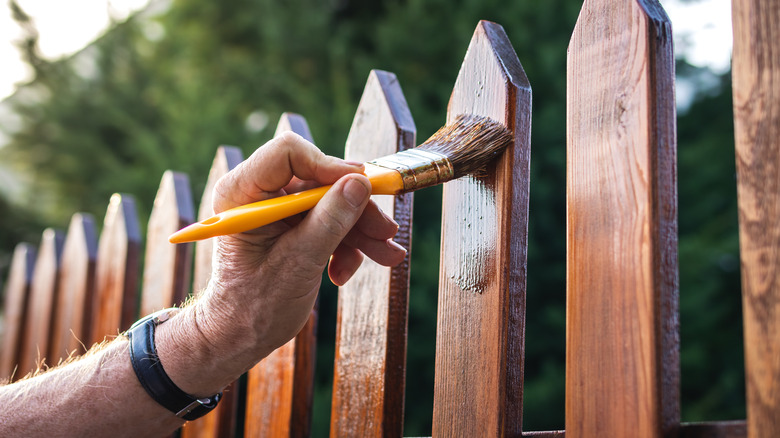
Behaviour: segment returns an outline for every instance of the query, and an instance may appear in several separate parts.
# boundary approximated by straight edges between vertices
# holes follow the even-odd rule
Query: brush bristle
[[[483,168],[508,146],[512,140],[512,134],[505,126],[489,118],[475,115],[459,115],[453,122],[441,128],[432,136],[417,148],[419,149],[433,151],[447,156],[453,166],[455,178],[476,172]]]

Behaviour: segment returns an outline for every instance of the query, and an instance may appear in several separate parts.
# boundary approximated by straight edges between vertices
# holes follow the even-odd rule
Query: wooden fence
[[[558,436],[591,437],[679,436],[780,437],[780,98],[780,4],[767,0],[745,0],[734,3],[734,97],[746,359],[747,419],[743,421],[680,425],[679,402],[679,347],[674,66],[670,22],[655,0],[586,0],[569,46],[567,117],[567,330],[565,431],[530,432],[522,430],[523,377],[531,112],[531,87],[502,27],[490,22],[479,23],[467,51],[448,106],[447,119],[464,112],[488,116],[505,124],[515,133],[515,141],[486,174],[445,184],[444,198],[432,433],[438,437]],[[74,215],[66,236],[47,229],[38,248],[22,243],[16,248],[6,289],[5,326],[0,376],[25,375],[45,356],[50,364],[88,345],[126,328],[140,315],[176,303],[205,286],[210,272],[211,241],[195,245],[194,279],[190,282],[191,246],[167,244],[167,235],[196,218],[186,175],[168,171],[163,175],[143,246],[132,196],[116,194],[110,202],[98,244],[94,220],[87,214]],[[401,436],[403,425],[409,259],[395,268],[384,268],[367,260],[351,282],[339,291],[331,425],[331,437]],[[244,388],[231,387],[217,411],[182,428],[182,436],[306,436],[310,433],[317,308],[300,334],[249,371]],[[346,159],[366,160],[415,146],[415,126],[395,75],[375,70],[370,75],[346,144]],[[376,199],[400,225],[397,241],[411,247],[412,194]],[[197,217],[210,216],[210,193],[215,181],[243,159],[237,148],[219,147]],[[311,139],[303,117],[286,113],[276,131],[291,130]],[[245,392],[245,411],[238,412],[236,396]],[[142,245],[145,249],[143,277],[139,276]]]

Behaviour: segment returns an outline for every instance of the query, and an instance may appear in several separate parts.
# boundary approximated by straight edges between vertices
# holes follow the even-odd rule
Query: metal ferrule
[[[369,164],[398,171],[402,176],[404,188],[402,192],[407,192],[439,184],[451,180],[454,176],[454,170],[450,161],[445,155],[431,151],[415,149],[410,149],[394,154],[379,158],[369,162]]]

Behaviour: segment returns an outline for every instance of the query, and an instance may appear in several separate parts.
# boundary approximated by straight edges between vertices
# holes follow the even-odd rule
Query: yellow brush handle
[[[181,243],[205,239],[217,236],[239,233],[263,226],[308,210],[312,209],[332,186],[328,185],[284,196],[269,199],[229,209],[207,219],[190,225],[169,236],[170,243]],[[372,194],[396,194],[403,188],[403,180],[397,171],[371,166],[366,164],[366,173],[372,184]]]

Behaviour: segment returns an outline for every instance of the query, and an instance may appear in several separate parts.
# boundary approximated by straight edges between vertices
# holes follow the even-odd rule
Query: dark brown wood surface
[[[318,307],[316,304],[308,321],[297,336],[265,358],[248,372],[246,394],[245,437],[267,436],[272,437],[305,437],[310,435],[314,377],[314,363],[316,348],[316,331]],[[284,113],[277,124],[276,136],[285,131],[292,131],[313,142],[306,120],[298,114]]]
[[[674,76],[671,24],[658,3],[651,0],[586,0],[569,44],[567,79],[567,343],[566,372],[566,432],[572,436],[649,437],[674,436],[679,425],[679,402],[677,226]]]
[[[5,298],[3,310],[3,336],[2,351],[0,351],[0,381],[9,380],[12,376],[15,380],[21,377],[19,372],[15,371],[17,367],[21,349],[23,329],[26,323],[26,317],[30,288],[32,283],[37,251],[33,245],[26,243],[19,243],[15,248],[4,293]]]
[[[53,306],[57,299],[56,295],[58,286],[62,248],[64,237],[60,231],[52,229],[46,229],[43,233],[35,265],[22,338],[21,352],[19,359],[19,372],[20,376],[36,370],[45,362],[46,366],[56,365],[47,357],[51,338]]]
[[[107,336],[112,337],[127,329],[137,317],[137,306],[139,271],[139,258],[141,242],[140,230],[134,200],[129,194],[114,194],[109,203],[98,245],[95,299],[93,303],[94,317],[90,340],[87,344],[88,349],[92,343],[102,342]]]
[[[409,282],[409,252],[404,261],[394,268],[384,267],[367,258],[351,280],[339,289],[338,301],[334,374],[330,436],[393,437],[401,436],[403,428],[405,369]],[[369,76],[346,142],[345,155],[346,160],[363,162],[415,147],[416,129],[409,109],[396,76],[389,72],[373,70]],[[412,205],[413,195],[409,193],[397,196],[373,196],[372,198],[384,212],[400,225],[394,240],[409,251],[411,243]]]
[[[188,175],[168,170],[164,173],[154,202],[147,229],[146,248],[144,264],[142,292],[139,315],[143,316],[168,307],[181,304],[189,294],[192,262],[192,243],[173,244],[168,241],[168,237],[176,231],[194,222],[195,217]]]
[[[494,23],[481,21],[475,30],[453,90],[447,113],[448,121],[460,114],[473,114],[490,117],[514,131],[515,142],[479,177],[470,176],[445,184],[444,193],[436,350],[433,431],[434,437],[474,437],[520,436],[522,423],[522,404],[526,269],[530,147],[531,89],[522,67],[502,27]]]
[[[747,430],[750,437],[780,437],[780,126],[780,2],[769,0],[743,0],[733,2],[734,47],[733,52],[733,102],[735,126],[743,300],[747,402]]]
[[[195,421],[187,423],[181,431],[181,438],[234,437],[236,431],[239,382],[233,382],[223,392],[223,398],[215,410],[203,417]],[[201,199],[198,214],[198,221],[212,217],[214,213],[212,202],[213,198],[213,190],[218,180],[244,160],[240,148],[229,146],[220,146],[215,155]],[[213,238],[196,242],[192,294],[197,295],[207,287],[212,271]]]
[[[95,283],[95,274],[97,255],[97,236],[93,217],[85,213],[76,213],[71,219],[63,249],[59,286],[53,313],[53,326],[49,357],[55,362],[67,358],[73,353],[78,354],[85,352],[84,345],[90,335]]]

